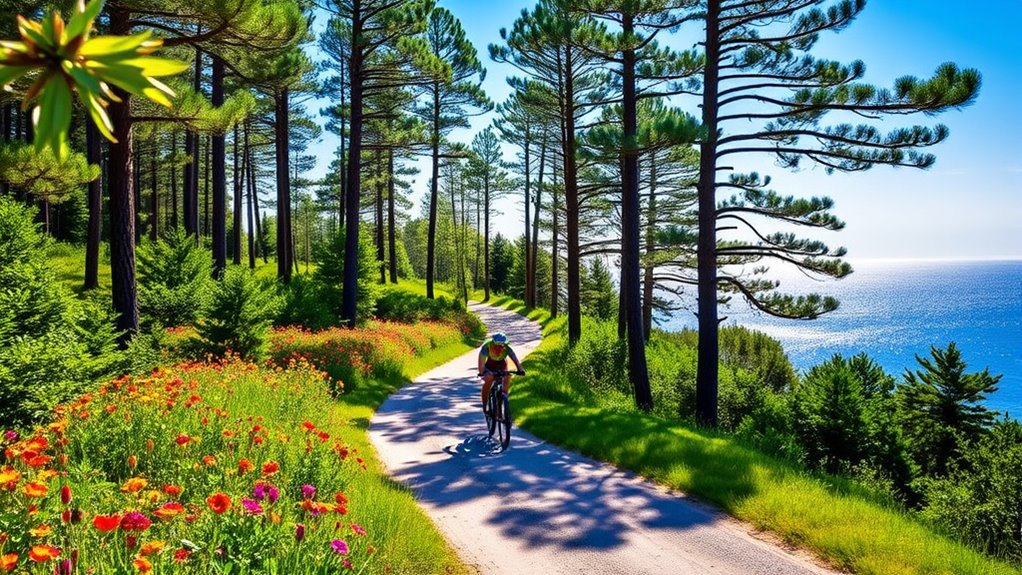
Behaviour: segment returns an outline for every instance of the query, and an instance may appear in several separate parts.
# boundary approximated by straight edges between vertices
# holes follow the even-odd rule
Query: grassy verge
[[[1000,574],[1019,573],[1013,566],[989,558],[927,528],[909,514],[884,503],[885,499],[841,478],[812,474],[785,462],[761,454],[731,437],[623,408],[619,401],[610,406],[586,389],[575,388],[559,370],[566,341],[565,320],[551,319],[545,310],[527,310],[522,302],[503,297],[491,299],[490,303],[516,311],[539,322],[544,328],[544,342],[524,361],[530,375],[519,380],[514,393],[516,423],[539,436],[573,450],[634,471],[653,480],[705,500],[760,529],[774,533],[790,543],[809,550],[836,567],[863,574]]]

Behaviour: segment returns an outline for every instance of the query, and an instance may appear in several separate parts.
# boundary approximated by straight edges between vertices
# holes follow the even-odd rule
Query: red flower
[[[261,469],[263,476],[271,476],[275,474],[279,471],[279,464],[275,461],[268,461],[263,464]]]
[[[207,455],[202,458],[202,462],[207,466],[212,466],[216,464],[216,459],[213,455]]]
[[[207,504],[214,513],[221,514],[229,510],[231,506],[231,501],[229,496],[221,492],[217,492],[210,496],[206,500]]]
[[[16,553],[10,553],[0,556],[0,570],[3,570],[5,572],[10,572],[14,570],[17,564],[19,557]]]
[[[151,525],[151,520],[143,514],[137,511],[133,511],[126,514],[121,518],[120,525],[121,528],[126,531],[146,531]]]
[[[243,475],[248,472],[253,470],[255,467],[253,463],[249,460],[244,458],[239,460],[238,465],[238,471],[239,475]]]
[[[183,563],[187,561],[191,553],[188,549],[182,548],[175,551],[173,557],[175,562],[179,563]]]
[[[315,429],[315,425],[309,421],[307,420],[306,420],[302,422],[302,426],[307,432],[311,432]]]
[[[143,573],[147,573],[152,570],[153,566],[151,562],[147,559],[143,557],[139,557],[133,560],[133,565],[139,572]]]
[[[62,485],[60,492],[60,499],[62,504],[66,506],[71,502],[72,498],[72,493],[70,487],[67,485]]]
[[[129,469],[130,469],[134,470],[137,465],[137,457],[134,455],[130,455],[127,460],[128,465]]]
[[[181,434],[176,437],[175,442],[179,445],[183,446],[188,444],[192,440],[189,436],[185,434]]]
[[[172,497],[176,497],[180,495],[183,490],[181,486],[170,484],[164,484],[162,487],[163,492]]]
[[[120,522],[120,516],[116,514],[112,514],[110,515],[95,515],[93,522],[93,526],[98,530],[105,533],[113,530],[117,528]]]

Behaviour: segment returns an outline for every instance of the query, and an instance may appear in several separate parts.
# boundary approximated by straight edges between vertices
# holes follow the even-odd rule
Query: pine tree
[[[844,224],[829,212],[834,202],[827,198],[794,199],[765,188],[770,183],[756,174],[735,174],[727,181],[718,181],[719,161],[747,154],[771,154],[782,166],[794,169],[806,162],[834,171],[862,171],[879,164],[925,168],[933,164],[935,156],[918,151],[947,139],[946,126],[900,128],[884,135],[874,122],[823,124],[829,112],[848,113],[875,120],[893,116],[923,113],[931,115],[970,104],[978,93],[980,73],[944,63],[930,80],[908,76],[898,79],[891,91],[860,82],[866,70],[861,60],[848,65],[812,57],[811,52],[823,31],[839,32],[849,25],[865,6],[865,0],[791,2],[784,0],[734,4],[716,0],[707,0],[702,8],[705,25],[705,64],[702,76],[702,120],[706,135],[700,145],[698,279],[699,360],[697,370],[697,420],[704,425],[716,424],[718,352],[718,297],[735,292],[763,312],[782,317],[810,319],[837,308],[837,300],[814,295],[796,297],[775,293],[776,281],[739,277],[721,269],[730,264],[756,264],[760,270],[765,260],[787,262],[813,274],[841,278],[852,270],[841,258],[846,251],[787,233],[764,234],[761,227],[772,220],[837,231]],[[716,235],[722,222],[748,228],[756,240],[724,240]],[[734,190],[736,196],[722,201],[717,195],[720,190]]]

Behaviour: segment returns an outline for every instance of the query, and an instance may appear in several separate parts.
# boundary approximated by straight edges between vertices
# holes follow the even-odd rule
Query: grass
[[[841,478],[814,474],[751,449],[730,436],[625,409],[618,402],[610,407],[589,391],[574,388],[558,367],[559,350],[567,343],[564,319],[552,319],[546,310],[527,310],[522,302],[500,296],[488,302],[524,314],[544,326],[544,342],[524,361],[530,375],[519,380],[514,393],[516,423],[537,435],[565,447],[636,472],[652,480],[700,498],[759,529],[774,533],[786,542],[807,549],[835,567],[863,574],[1006,574],[1019,572],[1014,566],[987,557],[926,527],[906,512],[886,504],[886,498]]]

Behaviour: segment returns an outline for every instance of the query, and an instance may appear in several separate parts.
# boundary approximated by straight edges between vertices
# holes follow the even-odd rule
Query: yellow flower
[[[37,538],[41,538],[46,536],[50,534],[53,530],[47,525],[43,524],[33,528],[29,529],[29,534],[33,537]]]

